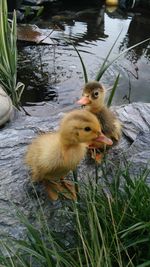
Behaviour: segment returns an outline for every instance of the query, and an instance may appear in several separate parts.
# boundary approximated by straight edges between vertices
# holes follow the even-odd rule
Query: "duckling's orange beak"
[[[76,104],[85,105],[86,105],[90,103],[90,101],[89,97],[85,96],[84,96],[76,102],[78,103]]]
[[[106,144],[106,145],[110,145],[110,147],[113,143],[113,142],[110,138],[106,137],[102,132],[97,138],[92,141],[94,141]]]

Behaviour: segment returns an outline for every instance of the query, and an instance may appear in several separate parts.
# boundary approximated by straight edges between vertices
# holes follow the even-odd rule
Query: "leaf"
[[[149,267],[150,265],[150,260],[148,261],[147,261],[142,264],[135,266],[138,267]]]
[[[84,75],[85,84],[86,83],[88,82],[88,77],[86,69],[86,67],[80,54],[78,50],[74,44],[72,42],[72,44],[74,48],[77,53],[81,63]]]
[[[44,6],[41,6],[36,15],[37,17],[41,15],[44,9]]]
[[[100,80],[104,72],[105,66],[106,63],[112,51],[115,46],[115,45],[117,42],[122,32],[122,30],[121,30],[116,39],[108,53],[105,59],[104,60],[104,61],[101,67],[96,76],[95,80],[98,81]]]
[[[74,48],[77,53],[81,63],[84,75],[84,78],[86,84],[88,81],[88,77],[86,69],[86,67],[82,58],[78,50],[72,41],[67,38],[63,38],[65,39],[66,42],[67,40],[67,43],[71,44]]]
[[[145,229],[145,228],[150,226],[150,223],[139,222],[122,231],[123,235],[122,233],[121,238],[123,238],[129,234],[139,230]]]
[[[132,49],[144,43],[149,41],[150,39],[149,37],[148,39],[146,39],[128,48],[123,51],[112,60],[106,65],[103,63],[103,64],[95,79],[95,80],[99,81],[102,76],[109,67],[124,54],[131,50]],[[106,58],[104,62],[106,63]],[[108,55],[107,58],[108,60]],[[110,53],[109,54],[110,56]]]
[[[115,81],[110,95],[107,103],[107,106],[110,107],[115,93],[116,91],[120,76],[120,75],[119,73]]]
[[[14,106],[16,106],[19,110],[21,96],[24,88],[24,86],[18,86],[17,81],[17,35],[16,16],[16,12],[14,11],[12,20],[8,20],[7,3],[7,1],[0,1],[0,23],[1,27],[0,34],[0,81],[1,83],[4,87],[4,89],[11,98]]]

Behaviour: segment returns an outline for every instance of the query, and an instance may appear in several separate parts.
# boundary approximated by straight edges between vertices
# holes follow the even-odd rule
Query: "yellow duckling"
[[[105,87],[100,83],[96,81],[91,81],[93,82],[89,82],[84,86],[83,91],[82,98],[76,102],[79,104],[85,106],[86,109],[96,115],[99,120],[100,123],[102,128],[102,132],[113,141],[118,141],[121,137],[122,127],[121,123],[114,113],[106,106],[105,101]],[[98,144],[94,146],[97,147],[102,147],[102,146]]]
[[[119,3],[119,1],[117,0],[106,0],[106,5],[109,6],[117,6]]]
[[[29,145],[26,156],[26,164],[31,168],[33,181],[44,181],[45,185],[46,185],[49,197],[53,200],[57,200],[59,192],[63,194],[65,188],[70,193],[70,198],[64,192],[64,196],[75,200],[76,196],[75,187],[68,181],[63,179],[70,170],[74,170],[85,155],[87,146],[95,140],[98,142],[102,142],[108,144],[112,141],[103,134],[102,134],[100,125],[96,116],[88,111],[84,110],[75,110],[66,114],[62,120],[60,124],[60,129],[56,132],[50,133],[46,133],[39,136]]]

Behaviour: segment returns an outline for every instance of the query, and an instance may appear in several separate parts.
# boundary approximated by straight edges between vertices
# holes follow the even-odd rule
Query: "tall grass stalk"
[[[7,1],[0,1],[0,23],[1,27],[0,34],[0,83],[3,87],[4,89],[11,98],[14,105],[16,107],[19,109],[20,105],[20,101],[21,95],[24,89],[24,84],[19,82],[17,84],[17,34],[16,17],[16,13],[14,10],[13,19],[8,21]]]

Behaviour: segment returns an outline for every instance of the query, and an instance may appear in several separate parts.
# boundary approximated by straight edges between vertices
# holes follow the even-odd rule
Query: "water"
[[[80,53],[83,59],[87,69],[89,80],[94,79],[98,70],[117,37],[120,32],[121,34],[110,56],[110,60],[116,56],[125,49],[149,37],[150,37],[150,19],[149,14],[135,13],[124,13],[118,10],[112,13],[103,8],[95,8],[85,9],[75,8],[67,12],[62,10],[56,11],[40,20],[37,24],[40,28],[53,29],[54,19],[57,26],[57,30],[55,30],[51,36],[55,38],[53,45],[33,45],[19,46],[19,55],[18,78],[25,83],[26,89],[23,95],[22,102],[24,106],[35,104],[45,101],[56,103],[60,109],[67,107],[73,107],[77,99],[81,96],[82,88],[84,81],[82,69],[80,61],[72,45],[65,42],[64,37],[68,36],[73,41]],[[103,76],[101,80],[108,89],[112,86],[117,75],[120,73],[120,79],[116,94],[113,100],[113,104],[117,105],[134,102],[150,102],[150,43],[147,42],[133,49],[124,55],[111,66]],[[57,15],[57,17],[52,16]]]

